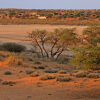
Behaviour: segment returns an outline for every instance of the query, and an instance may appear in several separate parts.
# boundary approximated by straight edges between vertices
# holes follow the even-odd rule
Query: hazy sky
[[[100,0],[0,0],[0,8],[26,8],[41,9],[100,9]]]

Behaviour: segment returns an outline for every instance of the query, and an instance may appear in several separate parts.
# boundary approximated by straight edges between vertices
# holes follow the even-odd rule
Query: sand
[[[88,26],[73,26],[59,25],[39,25],[35,24],[37,25],[0,25],[0,43],[11,42],[15,42],[26,46],[28,50],[29,49],[33,47],[32,46],[31,43],[27,37],[29,32],[31,32],[36,29],[44,29],[48,31],[52,31],[57,28],[76,28],[76,33],[80,35],[82,34],[83,29],[87,27]]]
[[[69,82],[56,82],[56,80],[51,80],[43,81],[38,78],[40,77],[31,77],[28,75],[26,75],[25,70],[27,70],[27,68],[22,68],[24,67],[18,68],[0,67],[0,79],[2,79],[4,81],[15,81],[16,83],[16,84],[12,86],[6,85],[2,85],[0,82],[0,100],[100,100],[100,79],[96,79],[80,78],[73,78],[73,80]],[[12,71],[13,74],[11,75],[4,75],[5,70],[6,71],[8,70]],[[20,73],[19,72],[20,70],[24,72]]]

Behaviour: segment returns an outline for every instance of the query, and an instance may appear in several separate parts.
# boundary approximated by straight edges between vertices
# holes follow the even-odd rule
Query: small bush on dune
[[[12,73],[13,72],[7,71],[3,74],[7,75],[11,75]]]
[[[5,85],[14,86],[12,85],[16,84],[16,82],[10,81],[5,81],[1,83],[3,84],[1,85]]]
[[[66,74],[67,72],[65,70],[61,70],[57,73],[62,74]]]
[[[86,76],[89,78],[100,78],[100,74],[98,73],[91,73]]]
[[[77,72],[75,76],[79,78],[81,78],[82,76],[82,78],[87,76],[88,74],[88,72],[80,71],[78,72]]]
[[[18,66],[22,65],[23,67],[23,60],[19,58],[12,56],[8,57],[4,62],[6,65],[11,66]]]
[[[69,76],[67,76],[59,75],[56,80],[56,81],[63,82],[68,82],[72,80],[73,79]]]
[[[39,64],[40,66],[41,62],[37,61],[33,63],[35,64]]]
[[[46,74],[42,76],[41,75],[40,80],[48,80],[55,79],[57,77],[54,75]]]
[[[26,74],[31,74],[35,71],[32,70],[26,70]]]
[[[47,69],[43,72],[48,73],[56,73],[60,70],[56,69]]]
[[[37,66],[35,67],[33,68],[35,69],[45,69],[45,66]]]
[[[2,50],[13,52],[20,52],[25,51],[26,47],[16,43],[5,43],[0,46],[1,47],[1,51]]]
[[[29,76],[34,77],[38,77],[39,76],[38,72],[34,72]]]

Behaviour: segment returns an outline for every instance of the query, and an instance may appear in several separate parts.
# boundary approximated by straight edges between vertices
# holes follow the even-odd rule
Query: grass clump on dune
[[[34,66],[36,67],[32,67],[35,69],[45,69],[45,66]]]
[[[26,70],[26,74],[31,74],[35,71],[32,70]]]
[[[42,76],[41,75],[40,80],[48,80],[55,79],[57,77],[54,75],[46,74]]]
[[[23,66],[23,60],[19,58],[12,56],[11,56],[7,58],[3,63],[9,66]]]
[[[48,73],[57,73],[58,71],[58,69],[50,69],[52,68],[48,69],[50,68],[47,69],[43,72]]]
[[[68,72],[64,70],[61,70],[57,73],[62,74],[66,74]]]
[[[38,72],[34,72],[29,76],[34,77],[38,77],[39,75],[39,73]]]
[[[56,80],[56,81],[63,82],[68,82],[72,80],[73,79],[69,76],[67,76],[59,75]]]
[[[12,85],[16,84],[16,82],[10,81],[5,81],[1,83],[3,84],[1,85],[5,85],[14,86]]]
[[[98,73],[91,73],[86,76],[89,78],[100,78],[100,74]]]

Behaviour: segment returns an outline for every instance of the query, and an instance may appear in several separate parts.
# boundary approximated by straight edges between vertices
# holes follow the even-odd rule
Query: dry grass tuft
[[[49,80],[57,78],[56,77],[56,75],[52,74],[53,75],[49,74],[46,74],[42,76],[41,75],[40,80]]]
[[[98,73],[91,73],[86,76],[89,78],[100,78],[100,74]]]
[[[39,73],[38,72],[34,72],[29,76],[34,77],[38,77],[39,75]]]
[[[80,71],[78,72],[77,72],[75,76],[79,78],[82,78],[87,76],[88,74],[89,73],[84,71]]]
[[[66,74],[68,72],[64,70],[61,70],[57,73],[62,74]]]
[[[26,74],[31,74],[35,71],[32,70],[26,70]]]
[[[56,81],[63,82],[68,82],[72,80],[73,79],[69,76],[67,76],[59,75],[56,80]]]
[[[12,56],[8,57],[3,63],[6,65],[11,66],[23,66],[23,60],[19,58]]]
[[[14,86],[12,85],[16,84],[16,82],[10,81],[5,81],[1,83],[3,84],[1,85],[5,85]]]

